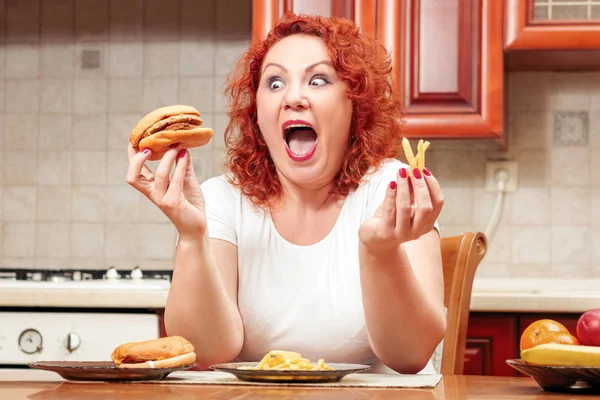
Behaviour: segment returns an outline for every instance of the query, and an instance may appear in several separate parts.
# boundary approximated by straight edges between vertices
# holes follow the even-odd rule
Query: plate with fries
[[[253,382],[286,383],[323,383],[336,382],[350,374],[369,370],[371,366],[359,364],[325,363],[323,358],[312,364],[308,359],[302,357],[299,353],[275,350],[266,354],[260,362],[244,362],[228,363],[211,365],[210,369],[231,373],[239,379],[244,381]]]

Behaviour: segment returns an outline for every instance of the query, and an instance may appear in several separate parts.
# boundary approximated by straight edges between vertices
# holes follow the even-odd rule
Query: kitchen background
[[[192,150],[196,172],[201,180],[221,173],[224,154],[225,102],[221,94],[227,74],[248,43],[251,26],[250,0],[0,0],[1,139],[0,144],[0,267],[75,268],[102,269],[108,267],[154,269],[171,269],[176,233],[163,213],[124,181],[127,165],[126,148],[131,127],[147,112],[160,106],[178,103],[194,105],[207,125],[215,130],[215,138],[207,147]],[[446,202],[440,221],[443,236],[486,228],[497,195],[484,190],[485,160],[504,157],[518,162],[519,173],[518,192],[506,196],[502,221],[476,276],[500,277],[600,278],[600,269],[594,267],[600,259],[600,220],[600,159],[592,156],[600,146],[600,73],[521,73],[510,73],[507,82],[507,132],[510,150],[503,154],[494,142],[485,140],[433,141],[426,161],[443,186]]]

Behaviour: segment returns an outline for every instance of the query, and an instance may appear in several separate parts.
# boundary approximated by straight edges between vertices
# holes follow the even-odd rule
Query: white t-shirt
[[[209,179],[201,185],[205,199],[209,237],[230,242],[238,247],[238,304],[244,326],[244,344],[237,361],[259,361],[269,350],[284,350],[295,351],[314,361],[322,357],[327,362],[358,363],[372,365],[370,372],[393,372],[377,359],[369,344],[363,310],[359,270],[358,243],[358,230],[363,221],[371,217],[384,198],[389,181],[396,180],[399,169],[407,165],[397,160],[391,159],[385,161],[379,169],[368,174],[364,183],[346,197],[339,216],[333,228],[325,238],[316,244],[305,246],[292,245],[282,237],[274,226],[269,212],[253,206],[239,190],[228,183],[223,175]],[[435,373],[431,360],[421,373]]]

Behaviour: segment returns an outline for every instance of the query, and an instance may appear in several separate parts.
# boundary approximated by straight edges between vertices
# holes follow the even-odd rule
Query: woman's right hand
[[[127,182],[143,194],[163,211],[166,216],[172,221],[179,233],[180,239],[185,238],[204,238],[207,228],[204,198],[200,186],[193,169],[191,158],[187,149],[181,149],[175,146],[167,151],[159,163],[154,174],[145,164],[151,154],[150,149],[144,149],[138,152],[129,143],[128,147],[129,165],[126,177]],[[174,162],[176,163],[175,170],[171,179],[170,174]]]

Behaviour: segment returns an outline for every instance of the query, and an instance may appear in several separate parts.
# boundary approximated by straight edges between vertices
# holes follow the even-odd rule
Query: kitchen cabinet
[[[442,2],[435,0],[331,0],[322,2],[293,0],[253,0],[253,37],[263,39],[280,16],[289,11],[337,16],[353,20],[367,34],[378,39],[389,51],[393,65],[392,81],[403,99],[404,121],[403,132],[405,136],[423,138],[493,138],[504,144],[503,125],[503,79],[502,2],[495,0],[446,0]]]
[[[471,312],[469,319],[469,323],[467,331],[467,340],[465,354],[464,375],[473,375],[516,376],[522,376],[506,364],[506,360],[520,357],[519,343],[522,333],[532,322],[542,319],[552,319],[561,323],[574,335],[576,334],[576,324],[581,314],[557,313],[499,313]]]
[[[591,50],[600,49],[600,3],[587,1],[573,2],[554,2],[546,0],[505,0],[505,50]]]

